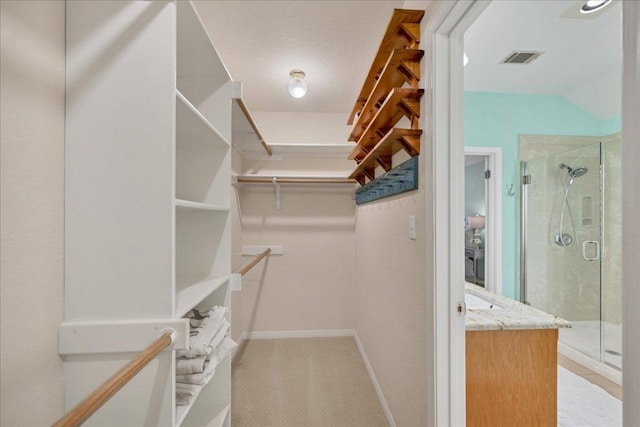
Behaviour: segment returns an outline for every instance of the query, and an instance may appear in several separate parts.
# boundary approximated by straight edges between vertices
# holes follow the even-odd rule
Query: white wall
[[[372,366],[397,426],[421,426],[427,423],[426,401],[427,389],[427,325],[426,320],[427,290],[424,264],[425,248],[424,171],[421,171],[420,190],[359,206],[356,225],[357,309],[356,329],[368,358]],[[408,236],[409,215],[416,215],[417,240],[410,240]]]
[[[355,328],[355,202],[351,199],[355,185],[309,185],[281,184],[281,210],[276,209],[275,190],[273,184],[242,184],[239,194],[239,217],[242,227],[242,245],[283,245],[284,255],[271,255],[267,261],[259,264],[243,277],[243,291],[234,297],[233,312],[241,310],[242,323],[237,330],[249,332],[350,329]],[[288,157],[281,160],[243,160],[242,166],[244,174],[277,175],[346,175],[351,165],[346,159],[329,157]]]
[[[1,1],[0,5],[1,53],[0,103],[1,155],[1,207],[0,368],[2,380],[0,390],[0,424],[8,426],[49,425],[63,413],[62,363],[57,351],[57,329],[63,315],[64,149],[65,55],[65,3],[61,1]]]
[[[271,144],[339,144],[346,143],[350,129],[346,124],[349,113],[314,113],[292,112],[275,112],[255,111],[253,115],[266,141]]]

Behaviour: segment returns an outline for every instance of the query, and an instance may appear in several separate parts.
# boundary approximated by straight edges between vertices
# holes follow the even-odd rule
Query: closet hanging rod
[[[237,272],[241,275],[244,275],[249,271],[256,265],[265,257],[271,253],[271,248],[267,248],[261,253],[255,256],[255,258],[249,263],[244,267]]]
[[[74,427],[82,425],[89,417],[99,409],[125,385],[132,379],[161,352],[166,348],[172,345],[175,340],[176,332],[172,330],[165,330],[163,334],[122,368],[85,398],[66,414],[52,425],[52,427]]]
[[[298,177],[281,177],[275,176],[271,177],[267,176],[237,176],[237,183],[272,183],[282,184],[286,183],[293,184],[354,184],[357,182],[353,179],[338,177],[306,177],[302,176]]]
[[[235,99],[250,125],[254,131],[260,142],[265,150],[270,157],[274,154],[268,144],[265,142],[264,138],[259,130],[255,121],[248,108],[244,102],[244,100],[240,97]]]

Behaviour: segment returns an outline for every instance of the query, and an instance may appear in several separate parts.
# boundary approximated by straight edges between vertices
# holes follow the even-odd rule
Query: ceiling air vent
[[[521,51],[514,51],[508,55],[499,63],[508,64],[527,64],[533,61],[539,57],[543,52]]]

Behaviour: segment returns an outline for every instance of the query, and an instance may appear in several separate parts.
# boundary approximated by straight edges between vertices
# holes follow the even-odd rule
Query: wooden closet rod
[[[267,248],[266,250],[259,254],[249,263],[239,271],[239,274],[244,275],[249,271],[256,265],[265,257],[271,253],[271,248]]]
[[[237,179],[238,183],[285,183],[308,184],[356,184],[355,180],[347,178],[321,177],[258,177],[238,176]]]
[[[82,401],[51,426],[54,427],[73,427],[81,425],[136,375],[161,352],[172,344],[175,339],[175,332],[165,332],[145,349],[110,378],[97,388]]]
[[[263,147],[265,149],[269,156],[273,155],[272,151],[268,144],[265,142],[264,138],[258,128],[253,117],[247,107],[242,98],[236,98],[238,105],[243,113],[247,119],[250,125],[251,126]]]

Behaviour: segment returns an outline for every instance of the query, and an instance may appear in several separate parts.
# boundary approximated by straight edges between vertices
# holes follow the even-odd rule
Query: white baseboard
[[[560,342],[558,342],[558,352],[579,364],[619,385],[622,385],[622,373],[619,371],[601,362],[595,360],[579,352]]]
[[[375,390],[386,416],[388,422],[390,427],[397,427],[389,407],[387,403],[380,385],[375,375],[373,368],[368,359],[364,349],[356,331],[354,334],[354,338],[358,347],[367,370]]]
[[[275,339],[298,338],[329,337],[355,336],[355,329],[341,329],[339,330],[302,330],[280,331],[264,331],[244,332],[239,340],[250,339]]]
[[[287,331],[269,331],[243,332],[238,339],[238,343],[240,346],[244,340],[251,339],[275,339],[298,338],[329,337],[335,337],[350,336],[354,338],[381,405],[385,414],[390,427],[396,427],[396,425],[379,383],[376,377],[372,366],[369,361],[365,351],[355,329],[344,329],[342,330],[309,330]]]

